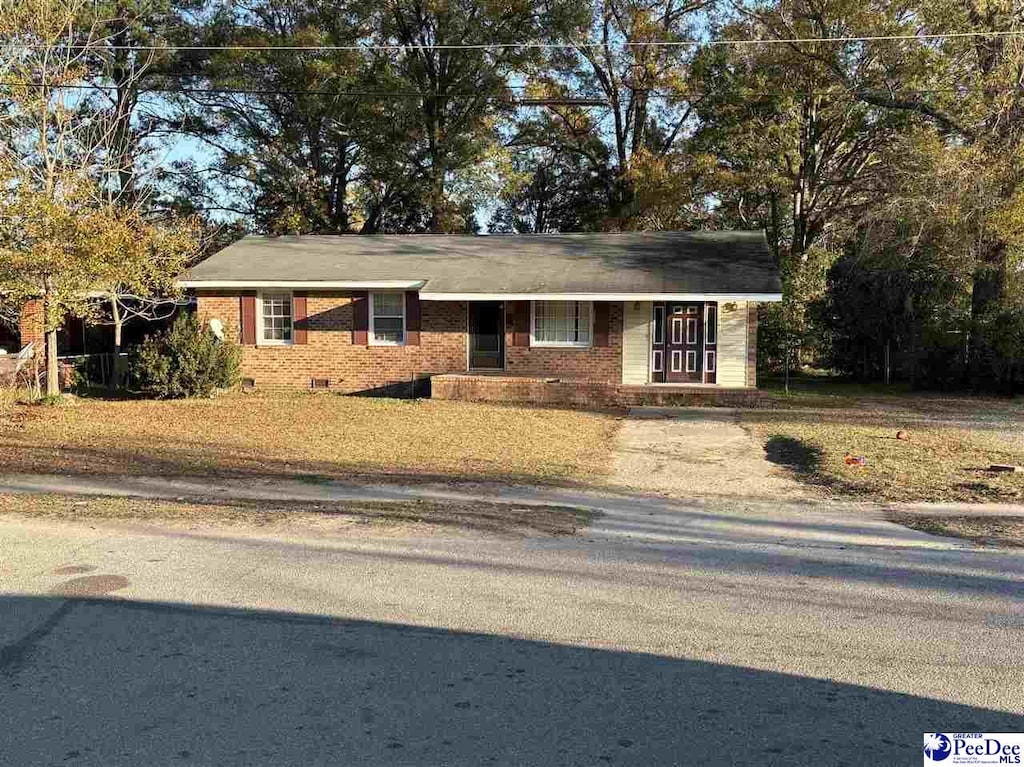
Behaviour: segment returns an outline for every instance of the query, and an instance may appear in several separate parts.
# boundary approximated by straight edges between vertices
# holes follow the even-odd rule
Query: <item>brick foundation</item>
[[[682,386],[626,385],[590,380],[479,375],[442,375],[431,380],[432,397],[436,399],[490,402],[513,402],[539,404],[564,405],[588,408],[613,408],[650,405],[665,406],[757,407],[765,396],[756,389],[722,389],[711,386]]]

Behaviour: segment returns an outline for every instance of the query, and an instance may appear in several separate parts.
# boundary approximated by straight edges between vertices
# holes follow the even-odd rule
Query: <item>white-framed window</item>
[[[256,318],[257,324],[257,345],[291,345],[294,341],[294,329],[293,296],[291,292],[262,292],[258,294]]]
[[[369,322],[369,345],[398,346],[404,345],[406,329],[405,294],[400,292],[370,293]]]
[[[716,352],[712,350],[705,350],[705,373],[714,373],[716,368]]]
[[[704,323],[705,339],[705,346],[716,346],[717,336],[717,305],[709,302],[705,307],[705,319]]]
[[[653,345],[662,345],[664,341],[665,309],[664,306],[655,306],[653,309]]]
[[[573,347],[580,348],[590,347],[592,343],[592,306],[591,302],[575,301],[534,301],[532,305],[531,346]]]

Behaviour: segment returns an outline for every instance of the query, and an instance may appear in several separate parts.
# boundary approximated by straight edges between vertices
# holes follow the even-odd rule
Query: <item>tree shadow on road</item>
[[[147,764],[586,765],[758,764],[767,765],[910,764],[920,759],[922,731],[1022,731],[1022,716],[846,684],[713,663],[550,644],[507,637],[294,614],[101,599],[10,597],[0,598],[4,646],[0,646],[0,707],[7,717],[0,764],[56,763],[111,765]]]

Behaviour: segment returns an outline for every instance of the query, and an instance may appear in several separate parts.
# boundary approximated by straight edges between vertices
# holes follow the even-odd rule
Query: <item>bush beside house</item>
[[[194,314],[187,313],[180,316],[169,330],[145,341],[132,365],[132,375],[144,393],[159,398],[208,397],[216,390],[233,386],[239,381],[240,350],[237,345],[227,340],[218,339],[210,330],[202,325]]]

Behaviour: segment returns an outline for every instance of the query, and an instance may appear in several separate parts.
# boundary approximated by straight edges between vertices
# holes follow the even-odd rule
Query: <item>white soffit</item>
[[[420,292],[420,299],[426,301],[485,301],[506,300],[517,301],[521,300],[538,301],[714,301],[718,302],[731,301],[746,301],[763,302],[782,301],[782,294],[773,293],[729,294],[702,293],[698,294],[673,294],[575,293],[438,293]]]
[[[179,287],[195,289],[264,289],[268,288],[322,290],[394,290],[399,289],[418,290],[425,284],[424,280],[332,281],[284,280],[195,280],[183,279],[176,283]]]

